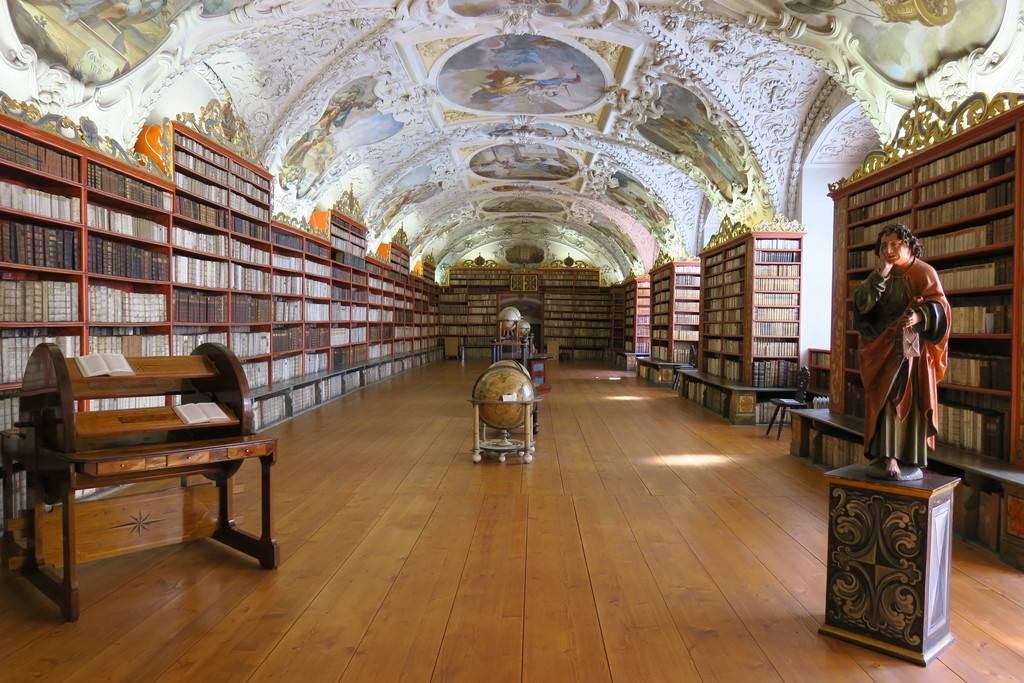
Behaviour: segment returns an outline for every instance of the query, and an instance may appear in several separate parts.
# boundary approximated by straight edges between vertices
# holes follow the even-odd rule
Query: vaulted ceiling
[[[863,151],[890,136],[900,116],[920,94],[948,103],[969,93],[1023,90],[1020,0],[696,0],[677,2],[618,0],[167,0],[6,0],[7,16],[0,16],[0,81],[6,94],[50,112],[89,117],[103,132],[129,147],[145,123],[198,110],[212,98],[229,103],[250,133],[253,148],[276,178],[274,209],[295,218],[334,206],[369,227],[371,244],[406,238],[415,259],[433,258],[440,271],[476,256],[527,269],[568,257],[603,269],[609,282],[648,271],[657,259],[697,254],[723,222],[754,226],[780,215],[799,219],[799,178],[807,152],[822,130],[846,137],[830,142],[838,152]],[[830,125],[837,116],[847,118],[843,129]]]

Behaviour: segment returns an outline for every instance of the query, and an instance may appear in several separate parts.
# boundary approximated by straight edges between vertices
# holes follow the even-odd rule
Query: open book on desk
[[[76,357],[74,359],[83,377],[90,377],[106,375],[113,376],[126,376],[135,374],[124,355],[117,353],[100,353]]]
[[[205,402],[201,403],[193,403],[176,405],[172,408],[184,424],[203,424],[225,422],[231,422],[232,418],[216,403],[212,402]]]

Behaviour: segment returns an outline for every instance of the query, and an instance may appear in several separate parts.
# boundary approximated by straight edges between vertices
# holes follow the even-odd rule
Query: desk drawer
[[[258,456],[267,455],[273,451],[273,444],[267,443],[253,444],[233,447],[229,447],[227,455],[228,459],[237,459]]]
[[[99,462],[84,463],[82,468],[84,473],[96,476],[102,476],[120,473],[135,472],[162,468],[167,466],[167,456],[151,456]]]
[[[209,450],[198,451],[186,453],[170,454],[167,457],[167,467],[173,467],[207,463],[213,460],[210,449]]]

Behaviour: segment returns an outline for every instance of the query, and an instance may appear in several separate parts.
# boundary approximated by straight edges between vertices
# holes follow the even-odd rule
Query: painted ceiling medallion
[[[472,172],[484,178],[495,180],[520,181],[561,181],[574,177],[579,171],[579,163],[573,156],[561,148],[542,144],[500,144],[486,148],[476,153],[469,161]]]
[[[549,37],[526,34],[488,37],[461,49],[447,59],[441,68],[437,81],[440,92],[455,105],[479,112],[543,115],[575,112],[593,105],[599,101],[609,84],[599,66],[581,50],[566,43]]]
[[[552,200],[521,197],[506,198],[491,200],[481,205],[481,210],[491,213],[558,213],[564,211],[564,206],[560,203]]]
[[[637,126],[637,132],[654,144],[674,155],[683,154],[712,181],[727,201],[734,200],[734,187],[742,194],[747,191],[747,179],[741,168],[741,163],[737,154],[729,145],[719,128],[711,123],[705,106],[696,95],[688,90],[672,84],[667,84],[662,87],[661,95],[654,105],[664,110],[659,118],[648,118],[644,123]]]

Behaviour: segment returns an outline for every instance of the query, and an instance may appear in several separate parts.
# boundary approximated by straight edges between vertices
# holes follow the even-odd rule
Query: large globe
[[[527,410],[532,408],[526,404],[502,404],[503,397],[511,395],[517,400],[531,400],[535,398],[535,391],[532,378],[518,362],[513,360],[502,360],[493,364],[476,380],[471,394],[473,399],[497,402],[480,404],[479,409],[480,419],[491,428],[509,430],[524,424]]]

